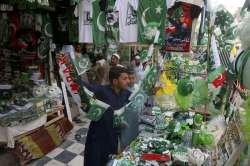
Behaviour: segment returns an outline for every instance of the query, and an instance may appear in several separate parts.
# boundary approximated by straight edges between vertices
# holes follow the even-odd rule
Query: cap
[[[119,60],[120,58],[120,56],[116,53],[112,54],[112,56],[114,56],[118,58]]]
[[[138,56],[135,56],[135,59],[140,60],[140,56],[136,55]]]

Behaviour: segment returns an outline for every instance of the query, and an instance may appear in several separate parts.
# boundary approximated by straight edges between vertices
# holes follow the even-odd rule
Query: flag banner
[[[149,0],[140,0],[139,3],[137,14],[138,22],[138,28],[139,32],[138,35],[138,39],[140,43],[153,43],[154,39],[156,35],[157,31],[160,31],[159,37],[159,41],[165,42],[164,41],[164,31],[166,16],[166,8],[167,10],[166,1],[164,0],[153,0],[155,1]]]

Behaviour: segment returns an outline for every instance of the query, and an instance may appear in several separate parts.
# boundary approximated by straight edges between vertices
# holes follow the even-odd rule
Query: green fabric
[[[223,65],[220,66],[211,72],[209,73],[208,78],[208,82],[211,83],[213,81],[221,74],[225,71],[225,69]]]
[[[160,30],[160,36],[159,40],[162,40],[163,42],[164,37],[164,33],[166,14],[166,1],[164,0],[140,0],[139,2],[139,6],[137,14],[138,22],[139,33],[138,34],[138,39],[140,43],[152,43],[154,39],[155,33],[156,29]]]
[[[50,45],[50,38],[54,37],[53,36],[52,31],[52,24],[48,14],[42,14],[42,34],[40,38],[40,41],[38,45],[38,54],[40,58],[44,58],[48,56],[49,55]]]
[[[91,63],[89,58],[87,54],[82,55],[81,53],[80,57],[77,57],[76,55],[75,59],[72,59],[72,61],[77,71],[78,75],[82,75],[83,74],[91,68]]]
[[[139,55],[140,56],[140,60],[143,62],[145,62],[149,59],[147,58],[148,52],[148,50],[145,49],[141,51]]]
[[[112,11],[112,12],[108,12],[107,17],[108,18],[114,18],[112,19],[107,19],[107,39],[108,43],[113,42],[117,43],[118,41],[119,43],[119,19],[118,12],[113,12],[113,7],[115,2],[113,1],[115,0],[108,0],[108,11]]]
[[[106,45],[105,34],[106,21],[105,14],[104,12],[100,10],[100,8],[99,4],[100,0],[96,0],[92,2],[93,8],[93,17],[92,15],[93,22],[92,27],[93,41],[95,46],[98,47],[102,47]]]
[[[176,91],[175,96],[176,103],[179,107],[179,108],[183,110],[187,110],[188,108],[192,107],[192,94],[185,96],[180,95],[178,92],[179,91]]]
[[[123,114],[119,116],[116,115],[115,114],[113,123],[115,128],[120,128],[127,124],[127,123]]]
[[[51,20],[49,15],[48,13],[46,14],[42,14],[42,33],[47,37],[52,38],[53,34],[53,29]]]
[[[245,67],[246,65],[250,56],[250,50],[246,50],[248,51],[245,51],[244,55],[245,55],[243,58],[239,73],[239,78],[240,76],[239,80],[242,85],[244,85],[244,80],[243,82],[244,78],[243,78]]]
[[[146,99],[146,94],[142,91],[138,92],[133,98],[131,98],[129,103],[126,108],[128,110],[137,111],[139,112],[143,106]]]
[[[200,105],[205,104],[207,103],[209,99],[208,98],[208,85],[207,81],[203,80],[195,80],[194,85],[193,98],[192,103],[194,107],[195,105],[195,107]]]
[[[79,39],[78,35],[79,35],[78,23],[78,19],[76,18],[72,15],[70,15],[69,18],[69,26],[68,24],[69,32],[69,41],[73,43],[77,43],[79,41],[78,37]]]
[[[106,110],[106,109],[102,107],[96,103],[96,100],[92,99],[90,103],[91,103],[91,106],[87,114],[87,118],[88,118],[93,121],[97,121],[100,120]]]
[[[152,93],[151,92],[151,90],[154,86],[157,79],[157,67],[153,65],[153,67],[152,65],[146,74],[145,72],[145,76],[142,82],[142,89],[148,94]]]
[[[81,104],[84,106],[88,106],[92,103],[89,103],[92,101],[90,101],[92,97],[92,96],[85,91],[84,87],[80,86],[78,87],[82,87],[78,89],[81,100]],[[71,75],[74,79],[78,85],[81,85],[81,79],[77,73],[77,71],[74,65],[73,65],[74,67],[72,69]],[[71,57],[70,59],[70,63],[73,64],[75,63],[73,61]]]

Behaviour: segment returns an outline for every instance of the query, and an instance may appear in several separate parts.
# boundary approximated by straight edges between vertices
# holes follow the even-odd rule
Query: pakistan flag
[[[105,32],[106,28],[106,17],[105,12],[100,10],[100,8],[99,4],[100,0],[95,0],[92,2],[93,10],[93,16],[92,14],[93,25],[92,29],[93,39],[94,45],[97,47],[104,47],[102,46],[106,45]]]
[[[164,33],[166,14],[166,8],[167,10],[166,4],[166,0],[139,0],[139,5],[137,14],[138,22],[139,33],[138,34],[138,39],[140,43],[152,43],[154,39],[155,35],[158,29],[160,32],[159,41],[163,41],[164,37]]]

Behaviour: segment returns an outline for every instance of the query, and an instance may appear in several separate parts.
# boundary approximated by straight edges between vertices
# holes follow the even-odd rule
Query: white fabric
[[[183,2],[191,4],[202,7],[204,6],[204,4],[203,0],[176,0],[176,2]]]
[[[141,63],[139,66],[135,66],[134,69],[136,76],[136,82],[138,82],[142,80],[144,75],[143,67]]]
[[[137,10],[139,0],[116,0],[114,8],[114,11],[118,11],[119,13],[119,30],[120,42],[122,43],[137,42],[138,31],[137,24],[137,15],[135,14],[135,10]]]
[[[221,61],[219,57],[219,51],[217,47],[215,36],[212,36],[211,41],[211,46],[213,51],[214,59],[214,64],[215,62],[214,67],[217,68],[221,65]]]
[[[93,43],[92,28],[92,20],[91,22],[92,14],[92,1],[90,0],[82,0],[77,6],[74,12],[76,17],[79,17],[79,22],[78,20],[79,26],[79,43]]]
[[[174,6],[176,0],[166,0],[167,7],[168,9]]]
[[[14,148],[15,146],[15,142],[14,137],[22,134],[35,129],[45,124],[47,120],[47,114],[44,115],[35,120],[23,125],[21,125],[10,127],[0,127],[0,142],[8,143],[7,144],[7,146],[10,148]]]

